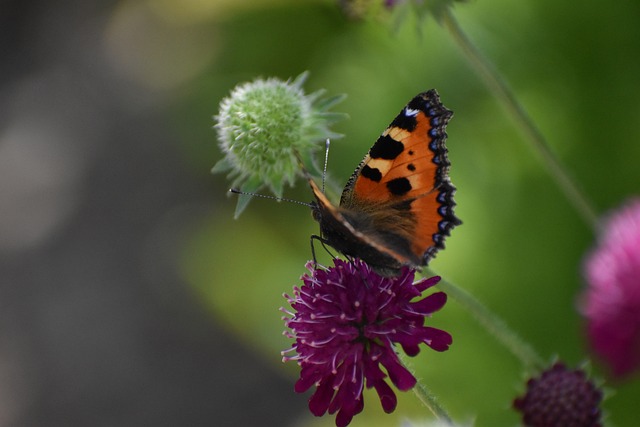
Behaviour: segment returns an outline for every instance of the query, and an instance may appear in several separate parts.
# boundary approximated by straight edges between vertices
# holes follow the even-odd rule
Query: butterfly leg
[[[314,263],[314,268],[317,268],[318,263],[317,261],[314,242],[315,241],[317,240],[322,246],[327,253],[334,259],[337,257],[328,249],[328,243],[325,239],[320,236],[316,235],[311,235],[310,242],[311,247],[311,251]]]
[[[314,270],[316,270],[318,265],[315,249],[314,242],[316,239],[320,243],[327,253],[334,259],[337,257],[328,249],[329,242],[325,239],[318,235],[311,235],[310,242],[311,246],[311,250],[314,263]],[[345,256],[347,259],[354,267],[358,272],[360,276],[362,281],[365,283],[367,287],[371,286],[369,282],[364,274],[360,269],[357,263],[354,262],[355,258],[346,254]]]
[[[367,288],[371,288],[371,285],[367,279],[367,278],[364,273],[360,268],[358,264],[358,263],[355,262],[355,258],[354,258],[350,256],[346,256],[347,260],[352,264],[354,268],[358,273],[360,277],[360,278]]]

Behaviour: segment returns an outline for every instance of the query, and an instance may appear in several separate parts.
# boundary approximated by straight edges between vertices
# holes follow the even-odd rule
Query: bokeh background
[[[0,426],[333,426],[333,418],[315,419],[306,411],[306,396],[293,393],[297,367],[281,364],[279,351],[289,346],[278,310],[310,258],[308,236],[318,230],[305,207],[256,199],[238,221],[232,219],[235,200],[227,197],[226,177],[208,173],[219,157],[211,116],[235,84],[261,76],[287,79],[309,69],[308,92],[324,88],[328,95],[347,94],[349,98],[334,109],[351,117],[334,128],[346,137],[333,142],[329,166],[330,178],[343,183],[380,132],[415,93],[434,87],[455,116],[448,128],[452,179],[457,187],[458,216],[463,220],[431,267],[476,295],[549,359],[557,356],[574,366],[589,358],[576,302],[583,284],[579,266],[595,239],[489,91],[482,84],[445,31],[431,19],[418,27],[411,20],[395,31],[381,21],[358,22],[348,19],[332,1],[266,0],[216,0],[30,1],[4,0],[0,12]],[[614,3],[492,0],[458,4],[454,13],[479,48],[496,63],[572,175],[602,214],[640,190],[640,3],[629,0]],[[513,398],[522,392],[525,378],[519,363],[452,300],[432,323],[453,333],[455,345],[443,355],[425,350],[410,363],[458,421],[475,420],[477,426],[518,425],[518,416],[509,408]],[[382,417],[374,395],[367,395],[365,413],[355,418],[353,426],[398,425],[402,419],[429,419],[412,394],[404,393],[395,415]],[[610,385],[617,390],[604,406],[617,426],[635,426],[640,382],[632,379]],[[312,196],[302,181],[286,195],[306,202]],[[606,372],[596,362],[592,372],[598,377]]]

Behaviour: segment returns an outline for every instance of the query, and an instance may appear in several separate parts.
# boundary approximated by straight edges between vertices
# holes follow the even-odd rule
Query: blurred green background
[[[377,136],[414,94],[436,87],[444,104],[456,113],[447,130],[452,182],[458,187],[456,213],[463,221],[430,267],[484,301],[548,359],[557,356],[573,367],[589,358],[577,301],[582,288],[581,263],[595,239],[498,103],[471,69],[447,33],[431,19],[420,25],[410,19],[395,32],[382,21],[350,21],[333,1],[259,0],[129,0],[86,3],[7,2],[1,11],[3,44],[0,138],[0,226],[2,230],[2,310],[0,368],[1,425],[260,425],[333,426],[333,416],[315,420],[306,409],[307,396],[293,393],[296,365],[281,363],[280,350],[288,347],[279,310],[310,258],[309,236],[318,230],[307,209],[296,205],[255,199],[238,221],[232,219],[236,200],[227,197],[228,181],[208,171],[221,156],[212,127],[218,104],[236,84],[259,77],[289,78],[310,70],[305,90],[349,95],[335,109],[351,116],[333,128],[346,136],[332,143],[328,175],[344,183]],[[481,51],[494,61],[565,166],[602,214],[638,192],[640,147],[640,2],[620,1],[609,5],[542,0],[517,3],[493,0],[458,4],[453,13]],[[510,402],[523,391],[525,378],[520,364],[452,300],[430,323],[453,334],[454,344],[445,354],[425,350],[410,363],[457,421],[475,420],[477,426],[518,425]],[[356,417],[352,426],[398,425],[402,419],[429,419],[412,394],[403,392],[396,414],[382,417],[375,395],[368,395],[364,413]],[[611,385],[617,392],[603,405],[616,426],[635,426],[640,382],[634,379]],[[285,195],[306,202],[312,197],[303,181]],[[592,371],[598,376],[604,373],[596,363]]]

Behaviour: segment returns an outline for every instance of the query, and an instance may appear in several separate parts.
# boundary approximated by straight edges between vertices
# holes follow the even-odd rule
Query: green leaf
[[[325,111],[347,98],[347,94],[341,94],[330,97],[318,100],[315,105],[319,111]]]
[[[229,162],[227,158],[225,157],[217,162],[213,167],[211,170],[211,173],[221,173],[226,172],[232,169],[233,165]]]
[[[234,219],[239,218],[240,214],[244,211],[253,197],[252,193],[256,193],[262,186],[262,184],[259,179],[254,177],[241,185],[240,189],[244,194],[238,194],[238,199],[234,215]]]
[[[301,88],[304,83],[307,79],[310,73],[308,70],[307,70],[298,75],[293,82],[292,85],[296,87]]]

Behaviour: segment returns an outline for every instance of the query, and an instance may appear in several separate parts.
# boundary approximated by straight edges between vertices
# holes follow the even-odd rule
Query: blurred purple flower
[[[635,199],[619,210],[613,213],[605,224],[597,247],[588,257],[585,264],[585,272],[587,288],[582,296],[581,309],[587,320],[587,332],[590,345],[594,351],[608,366],[615,377],[624,377],[640,366],[640,199]]]
[[[395,394],[385,380],[387,376],[398,389],[404,391],[411,389],[416,383],[415,377],[403,366],[394,350],[394,344],[400,344],[408,356],[418,355],[420,343],[424,343],[436,351],[446,351],[452,342],[452,337],[446,331],[424,326],[425,318],[442,308],[446,301],[446,293],[438,292],[420,299],[422,292],[440,281],[438,276],[413,283],[415,271],[408,268],[403,269],[399,277],[389,278],[379,276],[366,264],[358,259],[352,262],[335,259],[334,266],[327,269],[315,269],[313,263],[306,264],[311,274],[302,275],[303,286],[294,288],[293,297],[285,295],[294,311],[284,321],[291,332],[284,333],[295,340],[292,348],[282,353],[284,361],[295,360],[301,367],[300,377],[295,386],[295,391],[301,393],[315,385],[316,389],[309,401],[309,408],[314,415],[321,416],[327,412],[333,414],[337,412],[336,426],[347,426],[355,415],[363,411],[363,387],[376,389],[385,412],[390,413],[394,411],[397,401]],[[283,356],[294,351],[295,355]]]
[[[532,378],[527,383],[527,390],[525,395],[514,400],[513,405],[515,409],[522,413],[523,424],[528,427],[601,427],[601,412],[599,406],[602,399],[602,392],[592,382],[588,380],[585,373],[579,369],[569,371],[563,363],[556,363],[550,368],[543,372],[539,378]]]

